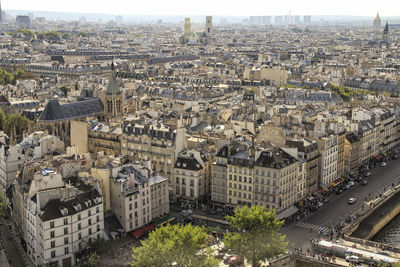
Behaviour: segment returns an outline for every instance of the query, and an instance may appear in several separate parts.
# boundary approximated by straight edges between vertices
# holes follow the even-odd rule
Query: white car
[[[349,204],[354,204],[356,202],[356,198],[349,198],[348,203]]]
[[[346,256],[346,261],[352,263],[359,263],[359,258],[357,256],[353,255],[349,256]]]
[[[381,162],[380,165],[380,167],[386,167],[387,165],[387,163],[385,162]]]

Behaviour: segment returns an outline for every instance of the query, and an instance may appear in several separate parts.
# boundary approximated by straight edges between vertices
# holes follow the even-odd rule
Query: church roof
[[[50,100],[47,104],[39,119],[40,122],[53,122],[69,120],[87,117],[96,115],[104,112],[104,106],[99,98],[94,98],[87,100],[81,101],[60,105],[59,100]]]

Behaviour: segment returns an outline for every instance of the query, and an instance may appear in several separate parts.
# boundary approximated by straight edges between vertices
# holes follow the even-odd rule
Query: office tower
[[[31,17],[27,16],[20,15],[16,17],[16,23],[17,27],[19,27],[28,28],[30,25],[30,18]]]
[[[296,15],[295,17],[294,15],[294,24],[298,25],[299,23],[300,25],[300,16]]]
[[[280,25],[283,23],[283,17],[281,16],[275,16],[275,24]]]
[[[311,16],[307,15],[308,16],[304,16],[304,24],[310,24],[311,22]]]

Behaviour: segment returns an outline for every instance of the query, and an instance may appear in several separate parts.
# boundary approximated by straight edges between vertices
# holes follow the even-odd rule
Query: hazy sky
[[[223,15],[227,16],[236,15],[246,16],[253,15],[279,15],[288,14],[290,9],[292,15],[341,15],[374,16],[378,10],[382,17],[389,16],[400,16],[400,0],[382,0],[378,1],[358,0],[255,0],[199,0],[195,1],[171,0],[112,0],[108,1],[102,0],[0,0],[3,9],[24,10],[56,11],[71,12],[94,13],[146,15]]]

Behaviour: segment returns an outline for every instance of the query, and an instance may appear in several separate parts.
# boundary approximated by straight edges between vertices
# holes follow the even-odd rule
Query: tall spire
[[[118,85],[116,78],[116,76],[114,63],[112,60],[111,67],[111,76],[109,80],[106,92],[106,94],[120,94],[121,92]]]

